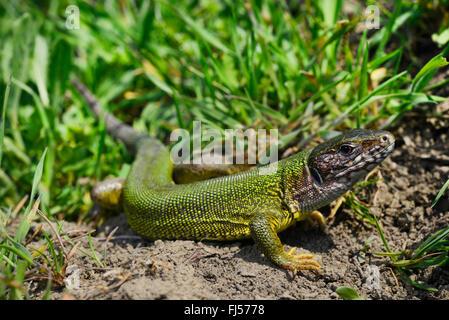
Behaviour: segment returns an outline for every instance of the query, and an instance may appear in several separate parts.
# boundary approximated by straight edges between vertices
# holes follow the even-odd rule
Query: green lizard
[[[346,192],[389,155],[394,147],[394,137],[387,131],[357,129],[348,131],[313,148],[302,151],[278,162],[276,171],[272,175],[260,174],[260,167],[227,176],[185,184],[174,184],[172,178],[173,166],[168,149],[159,141],[147,135],[140,133],[105,111],[105,123],[108,132],[116,138],[123,141],[128,148],[136,157],[126,180],[117,179],[101,183],[93,189],[91,193],[94,201],[107,207],[124,210],[130,225],[136,232],[149,239],[233,240],[245,238],[252,238],[262,253],[270,260],[281,267],[290,270],[311,270],[318,271],[321,266],[309,254],[295,255],[293,251],[285,252],[277,233],[299,221],[309,219],[313,211],[328,204]],[[87,88],[78,80],[72,79],[74,85],[97,116],[101,113],[101,107]]]

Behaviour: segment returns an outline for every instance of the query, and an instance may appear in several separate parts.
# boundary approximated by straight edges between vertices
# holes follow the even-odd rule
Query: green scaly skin
[[[109,207],[123,208],[126,213],[129,224],[136,232],[149,239],[233,240],[251,237],[267,258],[283,268],[290,270],[319,270],[320,266],[310,255],[294,255],[291,251],[286,254],[277,234],[298,221],[307,219],[313,211],[328,204],[346,192],[392,152],[395,138],[387,131],[351,130],[315,147],[298,153],[276,163],[277,169],[271,174],[263,174],[261,167],[231,175],[188,184],[176,185],[172,179],[173,165],[167,148],[156,139],[134,132],[109,114],[106,115],[115,121],[105,121],[108,132],[120,140],[124,140],[129,149],[136,151],[136,157],[122,190],[118,182],[101,184],[93,190],[92,194],[95,201],[107,205],[113,202]],[[93,96],[77,79],[71,81],[94,111],[96,101]],[[120,131],[126,132],[125,136],[120,136]]]

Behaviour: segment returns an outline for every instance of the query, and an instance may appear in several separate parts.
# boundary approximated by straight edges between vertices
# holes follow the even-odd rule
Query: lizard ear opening
[[[310,170],[311,176],[315,183],[319,185],[321,185],[323,184],[323,180],[320,174],[317,169],[313,168],[310,168]]]

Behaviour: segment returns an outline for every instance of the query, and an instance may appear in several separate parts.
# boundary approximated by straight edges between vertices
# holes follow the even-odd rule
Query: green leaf
[[[439,48],[449,42],[449,28],[448,28],[444,30],[439,34],[435,34],[437,33],[431,35],[432,41],[433,41],[438,44]]]
[[[355,289],[345,286],[342,286],[336,289],[336,292],[342,299],[347,300],[364,300],[364,297],[359,295]]]

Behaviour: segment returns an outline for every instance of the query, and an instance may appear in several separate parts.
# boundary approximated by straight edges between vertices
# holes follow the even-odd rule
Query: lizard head
[[[315,185],[320,186],[328,186],[334,184],[344,185],[348,188],[364,177],[387,157],[392,151],[394,147],[394,137],[389,132],[378,130],[369,130],[355,129],[346,132],[315,147],[310,154],[308,161],[308,166],[311,177]]]
[[[311,152],[307,161],[307,165],[310,181],[316,197],[315,202],[322,205],[325,199],[327,204],[351,188],[354,184],[362,179],[391,153],[394,147],[394,136],[388,132],[377,130],[368,130],[356,129],[348,131],[325,142],[315,147]]]

